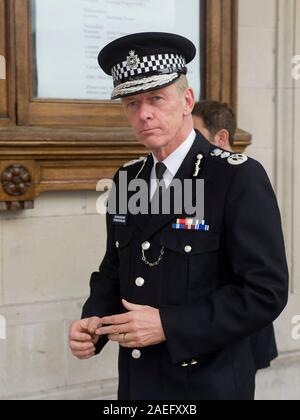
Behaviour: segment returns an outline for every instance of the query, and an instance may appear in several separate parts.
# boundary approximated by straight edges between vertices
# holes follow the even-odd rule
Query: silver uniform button
[[[137,287],[143,287],[145,283],[145,280],[142,278],[140,277],[136,279],[135,283]]]
[[[116,245],[117,250],[120,246],[120,244],[117,240]]]
[[[142,248],[144,251],[148,251],[150,249],[151,245],[149,242],[145,242],[142,244]]]
[[[185,252],[187,253],[191,253],[192,251],[192,247],[188,245],[185,247]]]
[[[181,365],[181,367],[187,367],[190,365],[186,362],[182,362]]]
[[[132,357],[137,360],[141,358],[141,351],[136,349],[132,351]]]

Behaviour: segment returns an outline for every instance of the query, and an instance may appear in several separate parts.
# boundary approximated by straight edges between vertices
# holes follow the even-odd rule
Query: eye
[[[158,101],[156,102],[163,100],[163,97],[159,96],[155,96],[153,97],[154,101]]]
[[[129,109],[135,106],[136,105],[136,101],[130,101],[132,102],[128,102],[126,106],[127,108],[128,109]]]

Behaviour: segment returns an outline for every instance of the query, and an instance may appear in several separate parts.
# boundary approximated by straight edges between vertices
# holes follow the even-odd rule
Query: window
[[[0,200],[2,209],[30,207],[34,199],[44,191],[77,189],[94,190],[99,179],[112,177],[118,167],[126,161],[148,153],[136,141],[124,115],[120,103],[108,100],[112,83],[97,67],[97,55],[103,43],[129,32],[147,30],[175,31],[193,39],[198,48],[198,56],[190,70],[190,77],[199,97],[227,101],[236,109],[236,94],[237,0],[189,0],[189,7],[175,0],[57,0],[0,0],[0,55],[6,59],[6,80],[0,80]],[[20,183],[13,190],[6,188],[5,180],[21,170],[26,183],[18,175],[13,178]],[[237,137],[237,150],[244,149],[250,141],[250,136],[240,131]]]
[[[97,61],[98,52],[113,39],[132,33],[151,31],[178,33],[192,40],[196,45],[200,46],[200,20],[204,2],[197,0],[189,0],[189,7],[183,2],[176,0],[129,0],[124,1],[100,0],[93,1],[87,0],[31,0],[32,57],[33,97],[53,99],[110,100],[112,85],[111,77],[107,76],[99,67]],[[200,89],[201,69],[200,64],[201,50],[198,49],[197,57],[189,67],[189,79],[196,92],[196,96],[200,98]]]

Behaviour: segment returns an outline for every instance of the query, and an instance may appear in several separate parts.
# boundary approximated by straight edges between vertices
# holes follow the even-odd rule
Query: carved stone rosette
[[[3,189],[8,195],[13,196],[21,196],[25,194],[29,190],[32,185],[32,179],[30,174],[26,167],[18,164],[14,164],[5,169],[2,174],[1,181]]]

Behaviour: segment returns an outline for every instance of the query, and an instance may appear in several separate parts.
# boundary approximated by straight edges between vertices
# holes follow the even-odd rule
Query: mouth
[[[140,132],[140,134],[150,134],[155,133],[153,132],[160,130],[157,128],[152,128],[150,129],[145,129]]]

